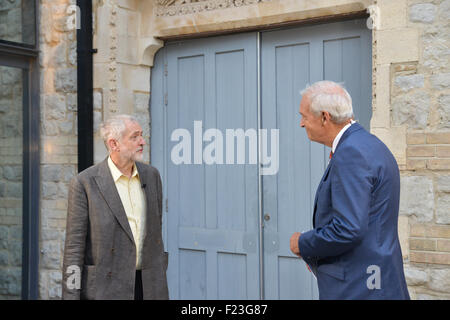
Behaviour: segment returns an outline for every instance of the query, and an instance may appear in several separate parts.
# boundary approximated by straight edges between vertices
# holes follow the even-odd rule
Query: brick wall
[[[449,170],[450,166],[450,131],[430,132],[424,132],[410,131],[407,135],[407,170],[421,170],[425,169],[434,170]]]
[[[401,193],[400,214],[403,222],[402,243],[405,267],[405,272],[410,293],[413,299],[450,299],[450,72],[450,66],[448,62],[448,50],[450,43],[450,0],[427,1],[423,0],[407,0],[405,10],[407,28],[418,30],[418,57],[409,61],[400,61],[390,65],[390,87],[391,125],[404,128],[406,135],[393,138],[404,141],[404,151],[401,163]]]

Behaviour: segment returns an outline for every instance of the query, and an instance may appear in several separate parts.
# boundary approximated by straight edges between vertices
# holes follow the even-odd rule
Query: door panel
[[[362,20],[258,33],[250,33],[169,43],[155,56],[155,66],[152,71],[151,129],[151,163],[159,169],[163,182],[164,203],[163,232],[165,247],[169,254],[168,280],[170,299],[312,299],[318,296],[316,282],[302,261],[289,252],[289,237],[296,231],[306,231],[312,228],[312,207],[317,186],[328,163],[329,148],[309,141],[305,130],[299,127],[300,118],[298,111],[301,97],[299,92],[309,84],[325,79],[342,82],[352,95],[356,117],[368,130],[371,114],[371,71],[370,32]],[[225,146],[229,143],[226,129],[257,129],[279,129],[279,171],[274,175],[261,176],[261,200],[258,190],[258,164],[251,159],[256,147],[251,134],[245,138],[245,154],[241,155],[235,139],[231,154]],[[260,110],[261,122],[258,125],[258,92],[261,100]],[[258,70],[258,42],[261,50],[260,70]],[[184,159],[187,163],[174,162],[174,155]],[[172,135],[185,128],[184,135]],[[266,218],[260,226],[260,212]],[[269,139],[269,149],[274,150]]]
[[[190,41],[168,45],[159,60],[167,65],[166,89],[167,93],[167,106],[158,106],[166,109],[167,116],[164,130],[166,138],[160,138],[156,132],[157,147],[165,153],[165,163],[155,162],[160,166],[167,166],[165,192],[168,199],[167,226],[165,240],[169,255],[168,279],[171,298],[213,299],[238,297],[242,299],[259,299],[259,243],[257,165],[227,164],[226,143],[226,129],[257,129],[256,78],[256,34],[242,34],[236,36]],[[172,160],[172,149],[180,140],[170,141],[171,134],[178,129],[186,129],[190,134],[190,148],[181,150],[190,154],[188,163],[174,164]],[[164,114],[160,110],[155,114],[158,119],[164,121]]]
[[[280,164],[278,174],[273,176],[263,176],[263,213],[269,219],[264,222],[264,290],[266,299],[309,299],[318,297],[316,281],[303,262],[290,252],[289,245],[290,236],[297,231],[301,232],[312,229],[312,216],[315,191],[328,161],[329,148],[308,140],[305,130],[300,127],[299,105],[301,98],[300,91],[308,85],[320,80],[331,80],[342,82],[354,98],[355,112],[356,117],[367,129],[370,121],[370,91],[361,87],[366,83],[369,87],[370,69],[370,31],[366,29],[365,22],[361,20],[262,33],[261,42],[262,128],[279,129],[280,142],[279,151]]]

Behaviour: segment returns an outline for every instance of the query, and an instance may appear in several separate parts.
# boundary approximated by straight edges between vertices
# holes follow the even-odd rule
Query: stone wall
[[[139,9],[142,1],[108,0],[94,1],[94,47],[98,49],[98,53],[94,55],[94,158],[95,163],[102,161],[107,155],[107,151],[98,131],[101,121],[114,115],[123,113],[135,115],[143,128],[146,144],[144,155],[144,162],[149,162],[150,120],[149,108],[150,90],[150,66],[141,64],[139,60],[139,52],[140,26],[141,20],[146,18]]]
[[[405,270],[410,290],[415,299],[450,299],[450,84],[450,0],[423,1],[409,0],[406,7],[407,27],[419,31],[418,44],[419,52],[417,60],[392,64],[390,68],[391,118],[394,126],[402,126],[406,129],[405,148],[405,161],[403,165],[401,184],[402,194],[400,212],[409,228]]]
[[[67,206],[68,185],[70,180],[77,172],[77,105],[76,30],[70,30],[70,26],[67,22],[67,9],[69,4],[75,4],[75,0],[40,0],[41,23],[40,28],[40,53],[39,60],[41,75],[40,93],[41,123],[41,148],[40,229],[40,252],[39,299],[57,299],[61,298],[62,259],[64,246]]]
[[[170,37],[183,36],[205,32],[217,32],[243,29],[361,11],[373,5],[379,14],[373,33],[373,94],[371,131],[383,140],[395,155],[401,170],[401,203],[399,223],[399,232],[403,253],[407,279],[412,299],[450,299],[450,248],[450,187],[449,62],[449,16],[450,0],[327,0],[309,1],[295,0],[247,1],[209,0],[187,1],[163,0],[150,1],[132,0],[94,0],[94,47],[99,51],[94,56],[94,95],[95,163],[106,157],[106,150],[97,132],[99,123],[114,114],[121,113],[135,114],[140,118],[149,143],[151,121],[148,108],[150,95],[150,76],[154,53],[164,44],[155,36]],[[67,200],[67,183],[76,172],[76,88],[75,33],[63,29],[61,19],[63,10],[69,0],[41,0],[41,51],[42,79],[41,83],[42,137],[41,243],[40,298],[45,299],[59,298],[61,290],[61,268]]]

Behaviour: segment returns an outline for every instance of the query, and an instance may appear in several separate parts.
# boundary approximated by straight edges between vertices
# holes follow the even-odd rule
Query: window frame
[[[22,208],[22,269],[21,298],[25,300],[38,300],[39,249],[39,230],[40,164],[40,97],[39,54],[39,0],[34,0],[35,10],[35,44],[33,45],[4,40],[0,40],[0,65],[3,66],[22,69],[23,73],[23,151]]]

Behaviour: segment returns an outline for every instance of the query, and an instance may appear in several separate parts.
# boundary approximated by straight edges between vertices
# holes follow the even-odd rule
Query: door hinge
[[[165,93],[164,98],[164,105],[167,106],[168,104],[168,95],[169,94]]]
[[[168,74],[168,70],[167,63],[165,63],[164,66],[164,74],[167,78]]]
[[[165,205],[166,209],[165,207],[166,212],[168,212],[168,198],[166,198]]]

